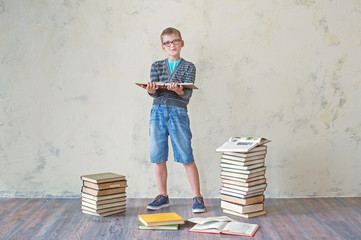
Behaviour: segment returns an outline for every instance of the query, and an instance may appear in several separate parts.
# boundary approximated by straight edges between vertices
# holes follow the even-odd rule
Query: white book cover
[[[244,153],[248,152],[258,146],[270,142],[270,140],[264,138],[254,137],[231,137],[230,139],[218,148],[215,150],[218,152],[239,152]]]

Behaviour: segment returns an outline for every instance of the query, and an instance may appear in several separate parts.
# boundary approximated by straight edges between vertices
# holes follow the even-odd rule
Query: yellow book
[[[148,214],[138,215],[138,219],[146,226],[148,227],[153,226],[158,226],[176,224],[184,224],[184,221],[182,217],[173,212],[169,212],[171,213],[166,213]]]

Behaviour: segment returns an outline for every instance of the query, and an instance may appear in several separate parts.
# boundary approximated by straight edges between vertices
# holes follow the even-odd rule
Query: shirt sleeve
[[[156,62],[151,65],[150,74],[150,82],[157,82],[161,81],[159,79],[159,73],[156,66]],[[148,93],[151,97],[155,98],[159,96],[159,92],[157,89],[156,92],[154,94],[150,94],[148,91]]]
[[[184,83],[194,83],[195,81],[196,72],[196,68],[194,64],[192,62],[188,67],[187,71],[186,71]],[[192,95],[193,89],[183,89],[184,93],[183,95],[178,95],[183,99],[190,99],[190,98]]]

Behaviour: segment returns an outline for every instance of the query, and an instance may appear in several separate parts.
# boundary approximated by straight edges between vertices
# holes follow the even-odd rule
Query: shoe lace
[[[205,207],[204,203],[200,200],[203,198],[199,197],[196,197],[196,202],[197,202],[203,206],[204,207]]]
[[[160,193],[155,199],[155,201],[159,202],[160,198],[161,200],[162,195]]]

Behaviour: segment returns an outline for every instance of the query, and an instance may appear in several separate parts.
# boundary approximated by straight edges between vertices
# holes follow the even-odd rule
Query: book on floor
[[[109,195],[101,196],[93,196],[93,195],[82,192],[81,194],[82,198],[84,198],[96,201],[101,201],[106,200],[120,198],[124,198],[125,200],[126,194],[127,193],[121,193]]]
[[[244,183],[248,183],[253,182],[257,180],[263,179],[265,178],[264,174],[259,175],[261,176],[253,176],[249,178],[246,179],[242,178],[229,176],[221,175],[222,180],[225,179],[234,181]]]
[[[265,172],[266,171],[262,171],[251,173],[252,174],[246,173],[240,173],[227,171],[223,171],[223,169],[222,168],[221,174],[222,178],[224,176],[234,177],[235,178],[248,179],[259,176],[263,176],[264,178]]]
[[[250,170],[258,168],[264,167],[264,163],[263,162],[261,163],[254,164],[246,166],[241,166],[236,164],[228,163],[223,163],[221,162],[220,166],[223,168],[228,168],[242,170]]]
[[[82,192],[85,193],[95,196],[103,196],[108,195],[121,193],[125,193],[125,187],[101,190],[94,189],[83,186],[82,188]]]
[[[187,221],[192,222],[198,224],[202,224],[212,222],[225,222],[234,221],[233,219],[226,216],[217,216],[215,217],[205,217],[207,218],[202,217],[198,217],[187,219]]]
[[[182,217],[181,217],[177,214],[173,212],[168,212],[170,213],[162,213],[150,214],[146,214],[138,215],[138,219],[146,226],[156,226],[165,225],[180,224],[184,224],[184,221]]]
[[[229,189],[229,188],[246,192],[253,192],[262,190],[264,191],[266,189],[267,185],[266,183],[256,185],[247,187],[231,184],[223,183],[222,187]]]
[[[239,204],[244,205],[248,205],[258,203],[262,203],[264,200],[264,195],[260,195],[248,198],[240,198],[228,195],[222,194],[221,195],[221,200],[225,201]]]
[[[85,201],[82,201],[82,206],[85,206],[91,208],[95,210],[105,209],[115,207],[121,207],[126,205],[126,203],[125,201],[121,202],[116,202],[105,204],[100,204],[102,205],[97,204],[93,204]]]
[[[116,181],[109,182],[103,183],[97,183],[89,182],[85,180],[83,180],[83,186],[98,190],[110,189],[112,188],[127,187],[127,182],[126,180]]]
[[[183,86],[183,88],[194,89],[199,89],[192,83],[178,83],[179,86]],[[158,88],[162,89],[166,89],[171,83],[158,82],[154,82],[158,87]],[[148,84],[146,83],[142,83],[136,82],[138,83],[134,83],[139,86],[141,86],[139,87],[145,86]]]
[[[231,188],[229,187],[221,186],[221,191],[224,191],[237,194],[241,194],[245,196],[246,196],[260,192],[264,192],[265,190],[265,188],[249,190],[250,191],[246,191],[239,189]]]
[[[256,196],[263,195],[264,193],[264,191],[262,191],[251,193],[241,193],[229,191],[221,189],[220,193],[222,194],[231,196],[245,199],[248,198]]]
[[[243,182],[232,180],[222,178],[222,184],[229,184],[245,187],[249,187],[265,183],[266,182],[266,178],[263,178],[255,181],[247,182]]]
[[[223,167],[221,163],[221,168],[222,172],[224,171],[229,172],[233,172],[243,174],[252,174],[258,172],[265,171],[266,169],[266,167],[264,166],[252,169],[246,170],[238,169],[240,168],[236,166],[231,164],[223,164]]]
[[[104,217],[120,213],[125,212],[126,210],[124,207],[123,209],[119,209],[113,210],[106,212],[99,213],[91,211],[85,210],[87,209],[82,209],[82,212],[86,214],[98,216]]]
[[[243,205],[235,203],[229,202],[222,200],[221,201],[221,207],[224,209],[232,210],[232,211],[240,213],[248,213],[260,211],[264,210],[264,203],[257,203],[249,205]]]
[[[120,206],[97,210],[81,205],[82,212],[90,214],[91,212],[93,215],[106,216],[111,215],[110,213],[114,214],[114,212],[117,213],[122,212],[126,210],[126,207],[124,206]]]
[[[95,183],[99,184],[100,183],[118,181],[125,180],[125,176],[109,172],[105,172],[105,173],[92,174],[86,175],[81,176],[81,180]]]
[[[229,214],[245,218],[251,218],[260,216],[265,215],[266,215],[267,211],[266,210],[256,211],[258,212],[245,213],[241,213],[226,209],[223,209],[223,212]]]
[[[241,161],[245,161],[249,160],[249,159],[254,157],[255,158],[263,158],[266,156],[267,152],[265,149],[264,151],[252,152],[247,153],[233,152],[222,152],[222,156],[223,158],[227,158]]]
[[[240,161],[224,158],[222,157],[221,159],[221,163],[225,163],[241,166],[246,166],[262,163],[266,162],[265,161],[264,157],[263,158],[247,161]],[[263,156],[265,155],[261,155]]]
[[[192,227],[188,232],[204,233],[227,234],[231,235],[246,236],[251,237],[255,234],[259,227],[257,224],[245,223],[239,222],[232,219],[228,220],[220,218],[217,221],[217,218],[213,218],[208,221],[206,221],[202,223],[198,223]],[[192,219],[187,220],[191,222]]]
[[[231,137],[229,140],[215,150],[218,152],[248,152],[253,149],[260,145],[270,142],[270,140],[264,138],[244,137]]]
[[[102,200],[95,200],[84,197],[82,197],[81,200],[89,203],[95,205],[102,205],[112,203],[122,202],[126,202],[126,198],[125,197],[117,198],[108,199]]]
[[[179,225],[177,224],[169,225],[153,226],[145,226],[140,220],[138,224],[138,229],[143,230],[178,230]]]

